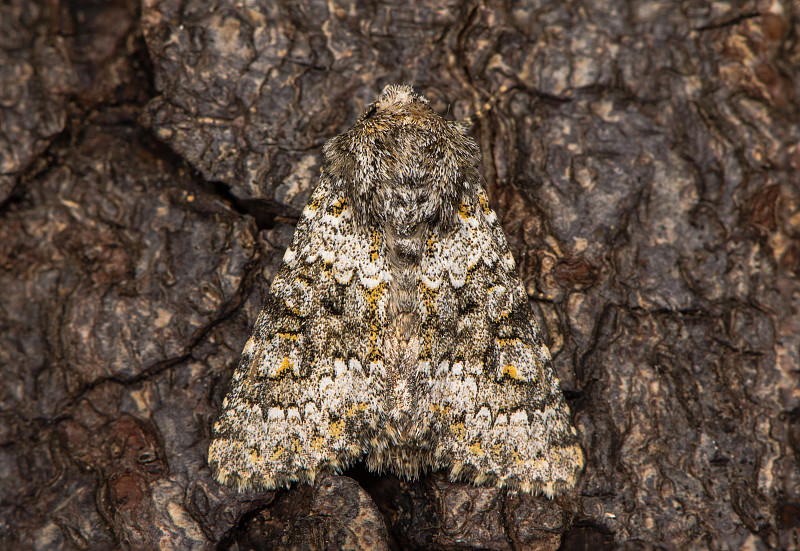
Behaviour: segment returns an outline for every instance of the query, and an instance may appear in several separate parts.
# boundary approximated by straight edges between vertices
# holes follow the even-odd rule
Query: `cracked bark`
[[[575,549],[628,545],[718,549],[791,548],[800,540],[800,195],[797,183],[800,154],[798,7],[791,3],[740,2],[697,4],[479,2],[348,4],[315,1],[259,3],[214,1],[12,2],[0,6],[0,477],[0,548],[229,548],[238,545],[306,548]],[[576,492],[554,501],[449,483],[435,472],[414,483],[368,473],[361,467],[287,492],[238,494],[213,482],[205,462],[208,433],[258,308],[316,179],[324,141],[348,127],[384,84],[409,81],[451,119],[470,117],[484,156],[484,176],[542,324],[589,461]]]

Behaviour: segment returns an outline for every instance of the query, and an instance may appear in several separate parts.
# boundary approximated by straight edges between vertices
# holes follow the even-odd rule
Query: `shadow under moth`
[[[287,486],[293,481],[312,483],[321,470],[338,472],[363,457],[370,470],[414,478],[426,470],[448,469],[451,479],[499,486],[552,497],[574,486],[583,465],[583,455],[552,365],[499,221],[480,182],[480,151],[462,123],[443,120],[410,86],[387,86],[349,131],[326,142],[319,184],[303,212],[234,375],[213,433],[208,459],[217,480],[241,490]]]

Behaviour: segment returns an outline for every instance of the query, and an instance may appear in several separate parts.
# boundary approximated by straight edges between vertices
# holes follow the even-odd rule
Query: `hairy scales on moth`
[[[243,489],[287,486],[293,481],[312,482],[319,470],[339,471],[365,456],[368,468],[413,478],[425,470],[449,469],[450,478],[554,496],[573,486],[583,465],[583,456],[550,360],[502,230],[481,185],[479,149],[460,123],[445,121],[409,86],[387,86],[349,131],[328,141],[319,183],[301,217],[232,380],[219,420],[214,426],[208,460],[218,481]]]

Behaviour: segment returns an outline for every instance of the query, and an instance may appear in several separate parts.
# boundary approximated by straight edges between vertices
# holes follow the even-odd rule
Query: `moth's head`
[[[428,100],[422,96],[414,92],[413,87],[404,83],[399,85],[389,85],[385,86],[381,94],[375,103],[384,108],[393,105],[402,105],[417,101],[428,104]]]
[[[386,85],[377,100],[369,104],[351,129],[329,141],[324,149],[328,162],[342,156],[352,156],[356,164],[373,162],[376,158],[387,157],[409,165],[417,161],[424,161],[429,152],[440,157],[446,150],[451,150],[451,161],[458,159],[462,162],[479,162],[480,156],[476,144],[467,134],[468,125],[458,121],[447,121],[432,109],[427,99],[414,91],[410,84]],[[434,163],[437,159],[426,159]]]
[[[355,126],[363,124],[379,115],[379,118],[405,118],[410,120],[421,117],[432,117],[440,118],[429,106],[426,98],[414,92],[413,88],[409,85],[386,85],[378,99],[369,105],[362,114]]]

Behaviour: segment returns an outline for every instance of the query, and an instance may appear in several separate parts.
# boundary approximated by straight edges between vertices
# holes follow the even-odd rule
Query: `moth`
[[[339,472],[362,458],[370,470],[414,478],[429,470],[447,469],[451,479],[554,496],[575,485],[585,460],[569,412],[501,226],[481,184],[479,148],[462,123],[444,120],[408,85],[390,85],[364,112],[350,130],[326,142],[319,184],[305,208],[235,372],[218,421],[213,427],[208,460],[217,481],[241,489],[275,489],[298,481],[312,484],[320,470]]]

